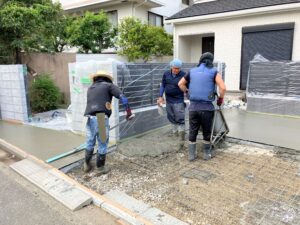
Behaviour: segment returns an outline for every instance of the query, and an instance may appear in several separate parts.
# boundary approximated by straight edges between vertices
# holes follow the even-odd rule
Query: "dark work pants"
[[[189,114],[189,139],[190,142],[196,142],[196,139],[201,125],[202,128],[203,134],[203,139],[206,141],[210,141],[211,131],[214,114],[214,111],[190,111]]]
[[[171,104],[173,103],[167,103],[166,105],[167,117],[169,121],[173,124],[184,125],[185,123],[185,106],[183,102],[181,103],[177,103]]]

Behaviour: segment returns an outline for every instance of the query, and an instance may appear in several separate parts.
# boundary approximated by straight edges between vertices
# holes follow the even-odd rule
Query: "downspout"
[[[137,8],[143,5],[149,1],[147,0],[143,0],[145,1],[133,7],[133,17],[135,17],[136,8]]]

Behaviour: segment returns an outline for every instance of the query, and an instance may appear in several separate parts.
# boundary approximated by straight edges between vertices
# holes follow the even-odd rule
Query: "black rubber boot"
[[[84,165],[83,169],[85,173],[88,173],[92,168],[90,161],[91,161],[93,155],[93,151],[91,151],[85,150],[85,156]]]
[[[193,161],[197,158],[196,149],[196,143],[190,143],[189,146],[189,155],[188,159],[189,161]]]
[[[185,137],[185,131],[180,131],[179,134],[179,140],[178,151],[182,151],[184,147]]]
[[[212,158],[211,151],[211,145],[209,144],[203,144],[203,158],[204,160],[208,160]]]
[[[99,154],[98,152],[97,157],[96,164],[97,170],[99,175],[106,174],[111,170],[105,166],[106,156],[106,154]]]

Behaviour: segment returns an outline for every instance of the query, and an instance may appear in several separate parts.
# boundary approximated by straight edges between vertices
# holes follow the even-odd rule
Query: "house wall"
[[[179,43],[180,43],[179,48],[180,56],[179,58],[185,62],[189,62],[196,63],[199,61],[199,56],[201,55],[202,51],[202,35],[195,35],[193,36],[180,36],[179,39],[180,40]]]
[[[198,35],[210,33],[214,33],[215,39],[215,60],[225,62],[226,64],[226,83],[228,90],[239,90],[240,81],[241,57],[242,35],[242,27],[264,25],[280,23],[286,23],[295,22],[293,52],[292,60],[296,61],[300,61],[300,15],[299,11],[292,11],[288,12],[273,14],[268,14],[243,17],[210,21],[179,24],[175,24],[174,37],[174,56],[180,58],[186,62],[197,62],[201,54],[200,48],[201,44],[196,40],[198,39],[191,40],[191,35]]]
[[[148,14],[149,8],[142,6],[136,7],[135,9],[135,4],[131,2],[127,3],[124,3],[108,7],[104,7],[92,9],[89,9],[89,11],[97,12],[101,10],[101,9],[105,11],[106,12],[113,11],[117,10],[118,14],[118,23],[120,24],[122,19],[126,17],[130,17],[134,15],[135,13],[135,17],[145,22],[148,22]]]
[[[154,13],[158,14],[164,17],[165,18],[169,17],[189,6],[182,4],[182,0],[159,0],[165,5],[161,7],[152,8],[150,11]],[[164,27],[167,32],[171,34],[173,33],[173,25],[164,23]]]

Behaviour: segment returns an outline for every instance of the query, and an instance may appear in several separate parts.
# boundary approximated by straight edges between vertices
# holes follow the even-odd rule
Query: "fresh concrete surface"
[[[230,132],[229,132],[228,136],[248,141],[250,141],[282,147],[291,149],[300,150],[300,141],[299,137],[300,131],[300,118],[295,118],[262,114],[254,113],[250,113],[243,110],[231,109],[229,110],[223,110],[223,113],[229,127]]]
[[[33,155],[42,160],[46,160],[52,157],[71,150],[77,147],[85,142],[85,137],[73,134],[71,132],[61,131],[57,131],[20,124],[18,124],[2,121],[0,121],[0,138],[10,143],[15,146],[20,148],[26,152]]]
[[[6,164],[13,162],[12,157],[10,157],[0,149],[0,194],[0,224],[11,225],[70,225],[120,225],[117,219],[95,206],[89,206],[75,212],[68,209],[38,188],[11,170]]]
[[[10,167],[17,172],[36,185],[70,209],[74,211],[88,205],[92,202],[92,197],[66,181],[56,176],[48,171],[48,169],[43,167],[32,161],[28,159],[24,159],[11,165]]]

